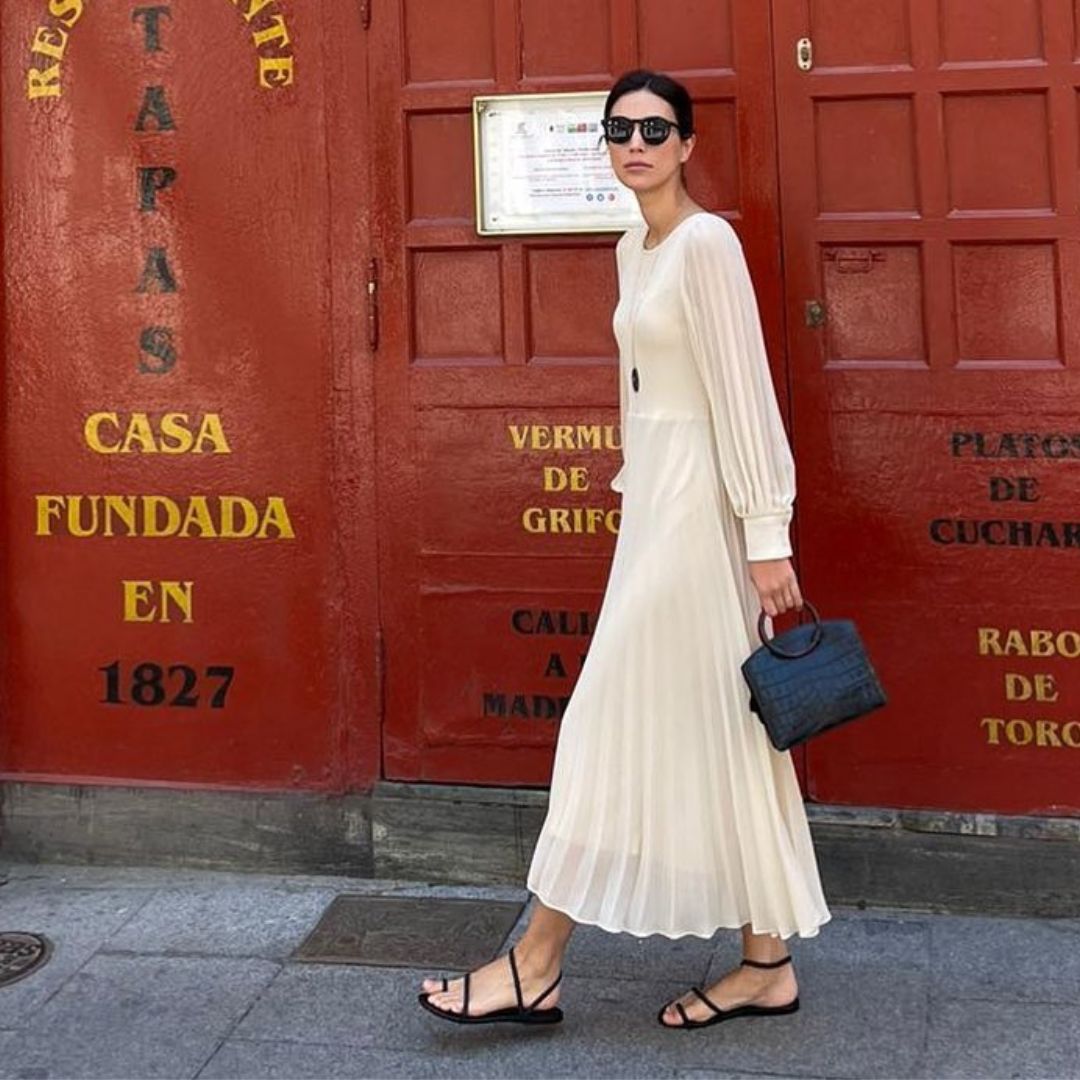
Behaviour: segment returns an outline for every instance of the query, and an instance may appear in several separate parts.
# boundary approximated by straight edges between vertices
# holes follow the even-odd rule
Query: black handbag
[[[742,671],[751,691],[750,708],[757,713],[777,750],[786,750],[822,732],[859,717],[886,704],[886,698],[852,620],[821,620],[814,605],[804,602],[814,622],[800,625],[768,639],[765,628],[766,613],[760,613],[757,630],[763,644],[742,664]]]

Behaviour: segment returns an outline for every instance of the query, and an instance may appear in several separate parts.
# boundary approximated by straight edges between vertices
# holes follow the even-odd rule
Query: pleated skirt
[[[629,415],[631,457],[624,471],[622,520],[608,583],[588,654],[560,726],[547,813],[528,872],[527,886],[545,905],[613,932],[710,937],[719,929],[750,925],[755,933],[813,936],[829,918],[791,755],[774,750],[753,713],[740,667],[756,642],[757,598],[749,577],[741,528],[722,489],[708,418]]]

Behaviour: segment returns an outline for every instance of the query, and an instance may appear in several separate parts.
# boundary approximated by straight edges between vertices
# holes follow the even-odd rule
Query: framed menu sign
[[[618,182],[611,168],[600,124],[606,92],[510,95],[476,97],[473,101],[477,227],[478,234],[594,232],[622,231],[642,221],[635,196]]]

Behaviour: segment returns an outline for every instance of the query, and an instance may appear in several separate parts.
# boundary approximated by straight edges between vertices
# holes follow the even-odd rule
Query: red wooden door
[[[587,646],[613,546],[616,498],[607,487],[618,461],[615,352],[609,321],[616,298],[613,236],[478,238],[475,232],[470,108],[473,95],[607,88],[622,71],[645,64],[684,78],[697,101],[701,140],[690,178],[695,192],[709,207],[728,213],[743,236],[759,288],[774,357],[779,357],[779,247],[768,7],[759,0],[698,0],[681,4],[677,20],[663,0],[523,0],[519,5],[483,0],[407,0],[379,7],[372,28],[372,87],[381,301],[377,385],[380,509],[380,587],[386,675],[384,769],[389,778],[546,784],[557,722]]]
[[[1080,747],[1080,527],[1074,525],[1080,484],[1078,341],[1077,86],[1080,77],[1074,5],[1066,0],[780,0],[774,4],[787,303],[796,455],[801,485],[798,513],[804,585],[826,612],[858,618],[892,699],[888,711],[813,744],[808,756],[810,791],[820,800],[881,805],[1062,812],[1080,810],[1077,764]],[[812,46],[812,69],[800,70],[795,56],[802,37]],[[807,326],[807,304],[816,300],[824,307],[824,326]]]
[[[352,465],[366,449],[372,400],[355,315],[363,300],[353,274],[366,195],[355,149],[366,137],[364,38],[355,12],[332,4],[97,4],[75,0],[4,0],[2,50],[4,313],[0,559],[5,603],[0,631],[0,777],[333,790],[370,783],[378,769],[374,682],[374,598],[373,482]]]

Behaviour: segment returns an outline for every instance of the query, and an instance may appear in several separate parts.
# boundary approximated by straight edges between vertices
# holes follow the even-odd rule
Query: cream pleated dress
[[[611,486],[622,493],[621,525],[605,595],[588,655],[561,723],[546,818],[529,869],[527,887],[545,904],[583,922],[634,935],[701,936],[750,923],[755,933],[812,936],[829,919],[791,755],[774,751],[750,703],[740,666],[755,646],[758,603],[747,562],[788,556],[795,472],[772,387],[754,293],[738,237],[725,219],[699,212],[684,220],[654,249],[644,249],[645,225],[627,231],[617,246],[620,299],[613,318],[619,346],[623,465]]]

